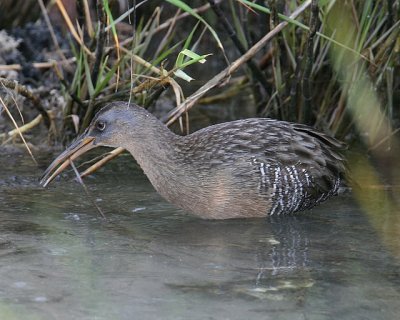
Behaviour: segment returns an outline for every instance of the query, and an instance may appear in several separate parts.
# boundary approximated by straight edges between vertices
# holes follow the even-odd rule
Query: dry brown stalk
[[[48,129],[50,126],[50,119],[46,111],[41,104],[40,99],[34,94],[26,87],[22,85],[21,85],[16,81],[11,80],[2,78],[0,78],[0,84],[7,88],[14,90],[18,93],[32,101],[32,102],[34,106],[43,117],[43,118]]]
[[[69,58],[69,59],[58,61],[40,62],[36,62],[32,63],[32,66],[37,69],[47,69],[51,68],[55,65],[67,65],[76,61],[76,58]],[[19,64],[11,64],[9,65],[0,65],[0,71],[18,71],[22,70],[22,66]]]
[[[2,98],[0,96],[0,103],[3,107],[16,129],[18,134],[21,138],[29,153],[34,163],[37,164],[37,162],[32,153],[23,135],[9,110],[7,106],[4,102]]]
[[[13,138],[21,133],[28,131],[38,125],[39,125],[43,118],[41,114],[38,115],[38,116],[28,123],[15,129],[9,131],[9,132],[0,134],[0,139],[4,139],[8,138],[7,141]]]

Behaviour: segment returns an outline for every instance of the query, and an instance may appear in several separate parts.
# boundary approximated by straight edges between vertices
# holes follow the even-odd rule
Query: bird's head
[[[88,127],[83,134],[76,138],[76,140],[62,153],[54,160],[44,173],[39,183],[45,187],[75,159],[90,150],[99,146],[116,147],[121,147],[126,148],[127,140],[127,136],[133,136],[140,141],[146,134],[146,122],[155,118],[144,109],[136,105],[125,102],[113,102],[100,109],[93,119]]]

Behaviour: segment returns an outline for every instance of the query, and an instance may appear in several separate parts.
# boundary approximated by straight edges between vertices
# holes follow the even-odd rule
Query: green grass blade
[[[115,37],[117,36],[117,32],[114,20],[109,6],[109,1],[107,0],[103,0],[103,3],[104,9],[109,20],[113,35]]]
[[[85,54],[83,54],[83,60],[85,72],[86,82],[87,84],[90,97],[93,97],[94,93],[95,92],[93,83],[91,77],[91,72],[90,67]]]

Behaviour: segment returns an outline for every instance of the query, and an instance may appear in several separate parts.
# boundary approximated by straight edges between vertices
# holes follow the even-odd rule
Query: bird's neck
[[[179,186],[184,178],[184,174],[179,166],[181,155],[180,143],[184,138],[173,133],[164,125],[160,123],[150,128],[145,129],[140,137],[131,137],[131,141],[136,141],[126,148],[136,160],[155,188],[162,196],[168,200],[172,201],[177,195],[174,190]]]
[[[179,150],[177,150],[177,143],[182,137],[175,134],[167,128],[164,124],[155,122],[151,127],[145,127],[138,137],[137,131],[129,140],[132,141],[126,148],[134,157],[142,167],[145,167],[147,163],[153,163],[156,161],[161,161],[161,166],[163,162],[173,161],[177,154],[179,154]]]

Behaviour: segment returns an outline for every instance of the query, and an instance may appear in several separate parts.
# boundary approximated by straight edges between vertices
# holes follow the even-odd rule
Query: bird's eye
[[[100,131],[104,131],[104,130],[106,127],[106,123],[103,121],[97,121],[96,124],[96,129],[98,129]]]

